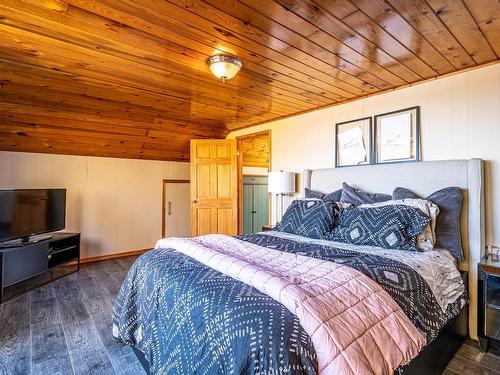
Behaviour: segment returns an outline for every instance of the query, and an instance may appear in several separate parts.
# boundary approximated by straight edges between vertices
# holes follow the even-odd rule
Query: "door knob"
[[[192,200],[192,203],[197,203],[197,200]]]

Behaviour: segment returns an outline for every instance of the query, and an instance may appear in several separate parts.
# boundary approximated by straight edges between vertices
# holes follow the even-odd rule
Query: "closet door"
[[[252,184],[244,183],[243,186],[243,233],[245,234],[254,233],[253,216],[253,210],[254,212],[253,203],[254,185]]]
[[[253,205],[254,209],[253,220],[253,232],[258,232],[262,231],[262,227],[268,224],[269,212],[269,208],[268,187],[266,182],[265,184],[261,183],[255,184],[253,187]]]
[[[243,233],[248,234],[262,231],[262,227],[268,224],[269,210],[267,177],[253,176],[244,176],[243,179]]]

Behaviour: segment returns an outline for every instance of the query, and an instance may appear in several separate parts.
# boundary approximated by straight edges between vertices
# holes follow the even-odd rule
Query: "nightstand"
[[[262,226],[262,232],[270,231],[273,230],[273,226],[269,225],[264,225],[266,226]]]
[[[500,343],[500,257],[497,255],[489,255],[482,259],[478,266],[478,335],[481,351],[487,351],[488,347],[489,341],[496,341]]]

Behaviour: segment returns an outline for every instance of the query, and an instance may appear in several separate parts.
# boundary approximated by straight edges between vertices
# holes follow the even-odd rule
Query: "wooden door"
[[[193,236],[215,233],[233,235],[237,235],[237,208],[238,204],[237,193],[237,163],[236,140],[191,140],[191,230]]]
[[[162,237],[191,237],[190,205],[190,184],[189,180],[164,180],[163,195],[163,222]]]

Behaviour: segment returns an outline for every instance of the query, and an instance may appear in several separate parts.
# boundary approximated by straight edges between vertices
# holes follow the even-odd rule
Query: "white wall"
[[[189,163],[58,155],[26,153],[0,152],[0,188],[67,188],[67,207],[66,230],[82,233],[82,258],[92,257],[153,247],[161,235],[162,180],[166,178],[177,179],[189,179]]]
[[[301,173],[303,169],[327,168],[334,167],[334,127],[335,123],[418,105],[421,106],[421,139],[423,160],[463,159],[478,157],[486,160],[486,242],[500,245],[500,173],[500,63],[439,79],[410,87],[289,118],[233,132],[227,138],[231,138],[272,128],[272,165],[274,170],[286,170]]]

